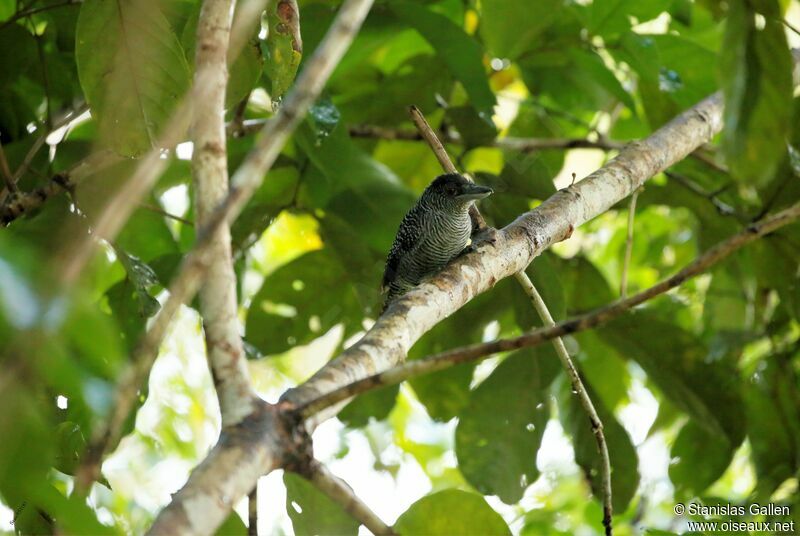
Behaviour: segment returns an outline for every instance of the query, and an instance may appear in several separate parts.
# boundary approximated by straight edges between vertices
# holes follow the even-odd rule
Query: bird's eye
[[[455,195],[456,193],[456,188],[453,186],[449,186],[446,190],[449,195]]]

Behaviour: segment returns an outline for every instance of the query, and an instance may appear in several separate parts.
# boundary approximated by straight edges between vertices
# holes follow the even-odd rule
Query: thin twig
[[[10,170],[6,156],[1,141],[0,144],[0,175],[2,175],[5,184],[8,191],[13,192],[17,190],[16,184],[13,182],[11,170]]]
[[[602,499],[603,507],[603,517],[602,521],[606,536],[612,536],[612,518],[613,514],[610,459],[601,421],[576,368],[565,346],[561,337],[554,337],[552,341],[558,356],[569,377],[572,387],[572,391],[578,395],[581,404],[588,415],[602,463],[601,475],[603,495]],[[517,279],[531,300],[534,307],[546,327],[556,326],[554,320],[541,296],[525,272],[518,272]]]
[[[231,121],[226,125],[226,129],[230,136],[234,138],[244,137],[244,132],[243,128],[244,122],[244,114],[245,114],[250,96],[249,92],[237,105],[234,111]]]
[[[88,107],[86,103],[82,103],[67,111],[58,117],[52,120],[51,126],[47,128],[41,127],[45,131],[37,137],[33,144],[26,154],[21,164],[14,173],[11,180],[15,186],[29,169],[37,153],[45,143],[48,136],[74,119],[85,111]],[[0,192],[0,204],[6,200],[7,192],[14,191],[11,187]]]
[[[533,138],[501,137],[491,141],[486,145],[494,147],[525,152],[553,149],[595,148],[606,150],[618,150],[624,147],[627,143],[603,139],[597,140],[591,140],[583,138]],[[358,124],[348,126],[348,133],[355,138],[380,139],[390,141],[421,141],[425,139],[419,131],[409,129],[385,127],[380,125]],[[238,132],[244,135],[259,131],[268,120],[258,119],[244,121],[239,129],[232,121],[228,126],[229,132]],[[445,143],[462,144],[464,140],[458,134],[450,132],[443,132],[438,135]]]
[[[315,460],[311,464],[310,473],[307,478],[321,491],[345,510],[348,514],[361,523],[375,535],[395,535],[394,531],[379,518],[366,504],[361,501],[348,484],[334,474],[324,465]]]
[[[427,142],[443,169],[447,173],[458,173],[457,169],[449,157],[445,148],[429,124],[420,110],[416,106],[412,105],[408,110],[411,118],[423,139]],[[476,205],[472,204],[469,210],[470,217],[472,221],[473,230],[483,230],[486,226],[485,221]]]
[[[698,275],[744,246],[796,220],[800,215],[800,202],[790,207],[748,227],[708,250],[674,275],[639,293],[624,299],[620,299],[608,305],[550,327],[544,327],[514,338],[502,339],[487,343],[481,343],[451,350],[421,359],[407,362],[330,391],[307,402],[298,404],[297,409],[305,416],[310,416],[351,397],[376,388],[399,383],[413,377],[438,371],[460,364],[479,360],[494,354],[537,345],[557,337],[590,329],[620,316],[630,309],[676,287]]]
[[[252,490],[248,495],[248,536],[258,536],[258,481]]]
[[[82,3],[82,0],[65,0],[65,1],[58,3],[46,5],[35,8],[21,10],[15,13],[8,19],[0,23],[0,30],[8,26],[23,18],[46,11],[70,5],[76,5]]]
[[[739,212],[735,208],[720,200],[717,196],[719,192],[707,192],[699,185],[688,177],[673,171],[664,171],[665,176],[674,181],[691,192],[708,200],[716,209],[720,215],[733,217],[742,223],[750,221],[748,216]]]
[[[627,294],[627,287],[629,267],[632,253],[636,204],[639,193],[638,189],[631,197],[628,211],[627,230],[625,249],[621,276],[620,289],[620,295],[623,299]]]
[[[193,221],[174,214],[170,213],[163,209],[154,205],[146,203],[139,203],[140,207],[153,212],[161,215],[168,218],[179,222],[189,226],[195,226]]]

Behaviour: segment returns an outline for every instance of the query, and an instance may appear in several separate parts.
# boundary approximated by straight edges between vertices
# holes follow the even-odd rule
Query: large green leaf
[[[159,10],[158,3],[151,0],[123,0],[116,2],[101,0],[87,0],[81,7],[76,34],[76,58],[81,85],[99,125],[99,132],[104,143],[123,155],[136,155],[156,144],[159,133],[189,86],[189,68],[179,41],[166,19]]]
[[[722,475],[732,460],[735,449],[724,435],[708,433],[707,429],[690,420],[682,428],[674,442],[670,453],[671,463],[669,469],[670,479],[677,488],[678,493],[691,497],[702,492]],[[698,449],[698,445],[702,445],[703,449]]]
[[[481,4],[481,19],[480,34],[487,46],[487,50],[496,57],[503,58],[515,59],[534,43],[553,20],[559,16],[564,3],[562,0],[544,0],[530,3],[526,0],[484,0]]]
[[[739,180],[762,185],[772,178],[785,155],[787,138],[790,132],[793,87],[792,80],[792,58],[781,21],[781,10],[777,0],[760,0],[753,2],[734,0],[730,4],[726,28],[725,44],[721,58],[721,66],[725,99],[723,148],[732,173]],[[762,29],[756,21],[756,17],[760,17]]]
[[[500,283],[492,293],[484,293],[476,297],[452,316],[442,321],[427,333],[414,345],[409,353],[409,358],[416,359],[456,347],[480,341],[485,328],[490,322],[500,319],[504,311],[508,309],[508,302],[497,297],[507,295],[511,281],[507,280]],[[413,378],[410,382],[419,399],[425,406],[430,416],[437,420],[446,421],[457,415],[467,404],[471,396],[470,387],[473,375],[474,364],[465,364],[438,372]]]
[[[496,495],[508,505],[520,501],[526,488],[538,478],[539,474],[536,464],[536,457],[550,414],[547,392],[548,386],[560,369],[560,363],[551,344],[532,349],[522,350],[509,356],[471,394],[468,406],[460,412],[456,435],[456,453],[461,473],[483,495]]]
[[[653,382],[674,405],[689,414],[696,422],[710,433],[726,436],[733,447],[737,447],[744,438],[745,424],[742,418],[744,407],[737,376],[730,362],[724,358],[713,361],[707,359],[707,351],[702,342],[692,334],[648,311],[638,311],[616,319],[597,331],[602,339],[614,347],[625,357],[635,360],[645,371]]]
[[[482,59],[483,53],[479,44],[445,16],[430,10],[419,4],[400,0],[390,2],[390,9],[402,22],[415,29],[429,42],[456,78],[461,82],[470,98],[472,105],[487,119],[491,118],[496,100],[489,86]]]
[[[344,511],[340,505],[334,502],[306,480],[299,476],[285,471],[283,480],[287,490],[286,499],[286,509],[291,519],[295,534],[300,535],[325,535],[330,534],[341,535],[358,534],[359,522]]]
[[[394,530],[402,536],[424,535],[435,536],[470,536],[479,534],[484,536],[503,535],[510,535],[511,532],[501,516],[490,507],[480,495],[456,489],[448,489],[424,497],[413,504],[395,523]]]
[[[607,409],[588,383],[584,379],[584,384],[602,423],[611,466],[612,505],[615,513],[620,514],[626,510],[638,487],[639,479],[637,453],[627,433],[611,412]],[[563,389],[559,402],[560,416],[565,429],[571,438],[575,452],[575,461],[582,469],[591,486],[593,495],[601,502],[603,496],[601,459],[590,421],[578,398],[577,394],[568,389]]]
[[[800,466],[800,391],[797,372],[792,367],[790,356],[785,354],[778,354],[764,359],[762,370],[752,376],[746,392],[748,434],[753,454],[753,460],[758,478],[758,489],[768,496],[785,480],[795,474]]]
[[[390,169],[373,159],[351,141],[345,129],[339,126],[328,135],[320,137],[318,132],[314,131],[308,123],[300,127],[295,135],[295,140],[314,167],[303,176],[309,200],[304,200],[315,207],[325,208],[357,230],[362,240],[375,251],[388,252],[402,217],[412,206],[413,198]]]
[[[638,22],[650,20],[669,8],[673,0],[653,0],[645,2],[638,0],[594,0],[588,7],[585,14],[587,29],[590,33],[600,35],[606,38],[612,38],[630,29],[632,25],[632,17]]]
[[[364,312],[359,302],[357,293],[350,276],[339,261],[327,249],[307,253],[283,266],[268,276],[252,301],[246,324],[247,340],[265,354],[275,354],[283,352],[297,345],[305,344],[325,333],[336,324],[345,323],[345,337],[361,328],[361,322]]]

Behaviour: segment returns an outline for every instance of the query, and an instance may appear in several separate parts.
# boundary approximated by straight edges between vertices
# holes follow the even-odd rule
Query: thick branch
[[[312,461],[310,473],[307,477],[315,486],[332,500],[341,506],[346,512],[376,535],[391,535],[395,534],[392,529],[383,522],[355,493],[347,483],[335,475],[325,466],[316,461]]]
[[[223,429],[219,441],[199,466],[193,470],[186,485],[174,495],[169,505],[161,511],[147,534],[175,536],[183,535],[198,536],[213,534],[231,510],[235,502],[251,490],[260,476],[283,465],[282,455],[286,450],[285,440],[289,433],[275,407],[262,402],[256,404],[254,412],[236,425]]]
[[[228,178],[224,112],[227,78],[227,52],[233,13],[234,0],[207,0],[203,3],[198,22],[197,36],[195,84],[205,83],[205,98],[195,101],[192,137],[194,148],[192,164],[198,225],[202,226],[206,224],[214,208],[228,194]],[[251,404],[256,396],[251,386],[240,333],[237,312],[236,278],[233,267],[229,226],[224,222],[211,237],[209,243],[210,260],[206,280],[200,292],[201,308],[207,352],[220,404],[223,427],[236,423],[251,412]]]
[[[538,345],[548,340],[593,328],[623,314],[630,309],[678,286],[687,280],[702,273],[744,246],[800,218],[800,202],[772,216],[751,225],[741,232],[715,246],[686,266],[676,274],[637,294],[610,304],[569,320],[516,337],[462,347],[390,368],[379,374],[374,374],[337,388],[299,405],[298,410],[306,416],[310,416],[351,397],[373,389],[399,383],[410,378],[439,371],[460,364],[479,360],[494,354]]]

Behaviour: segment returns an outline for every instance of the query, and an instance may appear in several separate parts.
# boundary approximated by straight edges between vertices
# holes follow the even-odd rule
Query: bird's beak
[[[462,193],[457,196],[457,199],[461,201],[470,201],[482,199],[487,197],[493,193],[492,189],[488,187],[475,184],[471,184],[464,187]]]

